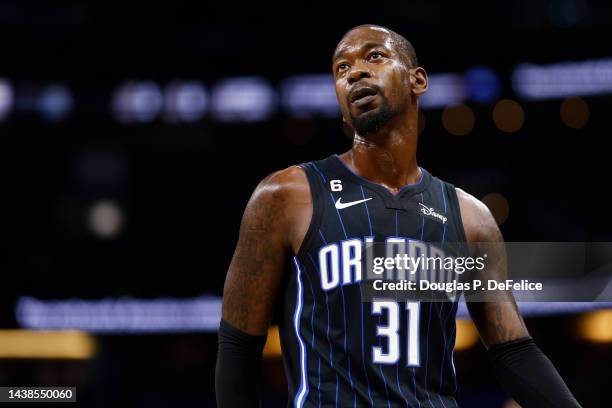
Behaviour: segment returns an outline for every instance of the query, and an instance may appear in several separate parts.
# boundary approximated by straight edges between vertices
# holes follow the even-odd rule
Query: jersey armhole
[[[455,218],[455,222],[457,230],[460,236],[458,237],[461,242],[467,243],[467,237],[465,231],[461,214],[461,209],[459,203],[456,187],[452,183],[445,182],[447,189],[449,193],[449,198],[451,205],[455,207],[457,216]]]
[[[323,211],[323,206],[321,201],[321,186],[319,177],[312,168],[310,163],[307,163],[298,165],[305,173],[309,184],[312,204],[312,215],[308,229],[300,246],[295,256],[299,259],[303,259],[306,251],[311,245],[316,236],[316,232],[319,228]]]

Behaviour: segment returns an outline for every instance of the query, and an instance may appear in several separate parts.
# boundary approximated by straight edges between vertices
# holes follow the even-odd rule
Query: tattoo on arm
[[[491,292],[485,291],[479,296],[479,300],[467,304],[470,314],[486,347],[524,337],[529,335],[524,322],[521,316],[512,292],[508,290]],[[461,191],[462,203],[462,217],[465,210],[466,233],[469,241],[475,242],[476,252],[487,254],[486,268],[476,277],[484,281],[491,279],[504,282],[507,278],[507,262],[505,248],[503,244],[503,237],[494,219],[486,206],[474,198]]]
[[[225,283],[222,313],[223,319],[240,329],[254,335],[261,335],[267,332],[277,291],[281,281],[287,257],[288,244],[287,235],[287,222],[284,209],[286,199],[282,187],[273,174],[262,181],[253,194],[244,213],[240,228],[239,240],[229,268]]]
[[[526,336],[528,335],[527,330],[516,306],[516,302],[506,301],[500,302],[483,302],[481,306],[482,311],[481,315],[475,310],[479,308],[473,306],[469,309],[478,328],[484,343],[488,347],[494,344],[502,343]]]

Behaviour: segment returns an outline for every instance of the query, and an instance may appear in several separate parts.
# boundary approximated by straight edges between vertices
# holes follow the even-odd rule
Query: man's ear
[[[427,74],[424,68],[420,67],[415,67],[417,68],[410,69],[410,80],[411,84],[412,92],[415,96],[420,96],[426,92],[428,88],[428,79]]]

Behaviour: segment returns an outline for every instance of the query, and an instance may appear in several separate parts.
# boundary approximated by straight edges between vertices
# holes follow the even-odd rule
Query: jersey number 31
[[[386,313],[386,319],[387,325],[378,325],[376,328],[376,335],[380,338],[386,337],[387,348],[387,352],[385,353],[382,345],[372,347],[372,358],[374,363],[389,364],[397,364],[400,358],[400,307],[397,301],[386,300],[378,300],[372,302],[372,314],[380,316]],[[407,356],[407,366],[420,366],[419,326],[420,322],[420,302],[406,302],[405,306],[408,311],[407,344],[406,348]]]

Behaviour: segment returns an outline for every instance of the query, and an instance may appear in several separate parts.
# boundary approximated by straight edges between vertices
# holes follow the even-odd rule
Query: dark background
[[[297,117],[281,107],[268,119],[252,123],[222,122],[208,113],[195,123],[171,123],[161,115],[148,123],[120,123],[110,108],[114,90],[126,80],[152,80],[161,87],[176,79],[198,80],[209,90],[222,78],[262,76],[274,87],[291,75],[330,73],[331,52],[345,31],[356,24],[375,23],[392,28],[413,42],[420,61],[429,73],[462,73],[474,66],[489,66],[500,78],[499,95],[489,103],[465,101],[475,116],[474,129],[463,137],[450,134],[442,124],[444,107],[424,109],[424,129],[419,140],[419,164],[434,174],[481,198],[490,193],[500,193],[508,202],[509,214],[500,227],[507,241],[610,241],[611,234],[607,211],[610,198],[608,138],[612,129],[611,95],[584,96],[591,116],[580,130],[566,126],[559,115],[563,97],[541,101],[523,100],[511,87],[512,72],[519,62],[542,64],[610,58],[612,4],[606,1],[568,0],[443,2],[439,1],[325,5],[286,3],[267,9],[257,3],[199,2],[148,3],[56,1],[50,3],[24,0],[0,3],[0,76],[13,84],[14,108],[0,124],[0,217],[4,241],[1,263],[3,276],[0,324],[5,328],[16,328],[14,301],[24,295],[45,299],[132,297],[145,299],[221,294],[225,273],[235,244],[242,211],[256,183],[272,171],[348,149],[351,141],[343,133],[340,117]],[[98,336],[99,353],[89,360],[0,359],[1,385],[78,385],[81,405],[171,407],[214,406],[213,379],[216,348],[215,333]],[[542,349],[549,355],[585,407],[606,406],[603,397],[610,380],[610,343],[592,344],[574,336],[579,315],[528,319],[528,326]],[[455,355],[465,406],[501,407],[506,397],[491,377],[481,345]],[[105,239],[93,234],[87,223],[88,210],[100,200],[112,200],[121,210],[124,223],[116,236]],[[48,120],[35,107],[36,99],[47,84],[63,84],[72,94],[72,110],[60,120]],[[525,112],[525,123],[517,133],[499,131],[491,117],[495,104],[500,99],[515,99]],[[266,399],[270,406],[283,406],[285,390],[279,358],[266,359]]]

